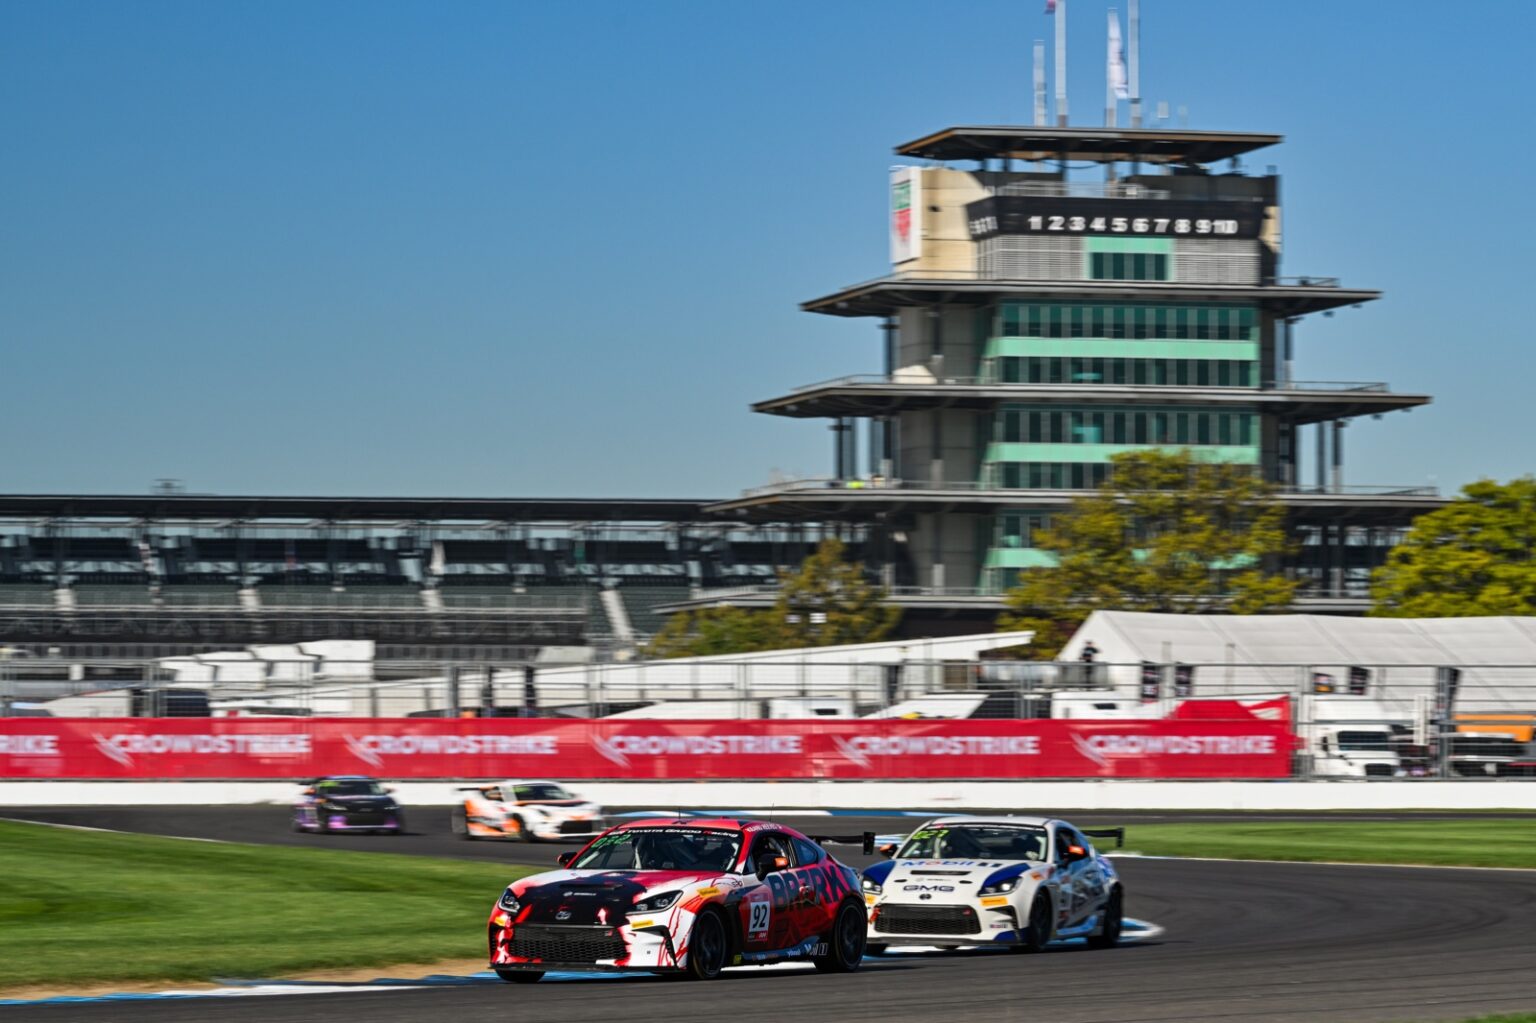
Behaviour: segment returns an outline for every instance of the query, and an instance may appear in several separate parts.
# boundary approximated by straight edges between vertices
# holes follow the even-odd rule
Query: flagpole
[[[1033,50],[1033,95],[1034,101],[1033,122],[1036,127],[1044,127],[1047,123],[1047,102],[1045,68],[1044,40],[1035,40]]]
[[[1116,49],[1117,23],[1117,10],[1111,7],[1108,12],[1106,63],[1105,67],[1106,81],[1105,117],[1105,127],[1115,127],[1117,119],[1117,106],[1115,92],[1114,68],[1117,57]]]
[[[1130,124],[1133,129],[1142,127],[1141,94],[1139,84],[1139,0],[1129,0],[1129,51],[1128,60],[1130,99]]]
[[[1066,47],[1066,12],[1067,0],[1056,0],[1054,12],[1055,18],[1055,81],[1057,121],[1058,127],[1066,127],[1068,122],[1067,78],[1066,73],[1067,60]]]

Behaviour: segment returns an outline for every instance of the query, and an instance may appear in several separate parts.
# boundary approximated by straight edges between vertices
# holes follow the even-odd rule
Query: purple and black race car
[[[293,807],[292,826],[294,831],[324,833],[365,831],[399,834],[405,830],[405,819],[401,808],[391,794],[391,789],[366,776],[327,776],[310,781]]]

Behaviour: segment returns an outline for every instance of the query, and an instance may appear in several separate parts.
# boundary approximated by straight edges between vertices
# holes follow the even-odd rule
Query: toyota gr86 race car
[[[577,797],[553,781],[508,780],[497,784],[460,788],[465,795],[461,806],[455,808],[450,822],[455,833],[466,839],[491,838],[524,841],[588,838],[603,832],[606,826],[601,805]]]
[[[1029,817],[967,817],[938,818],[927,822],[902,841],[891,860],[866,868],[861,881],[870,919],[870,951],[879,953],[889,946],[959,946],[1002,945],[1025,951],[1038,951],[1053,939],[1083,937],[1092,948],[1112,947],[1120,938],[1125,893],[1112,863],[1094,850],[1086,835],[1123,839],[1123,829],[1085,831],[1060,820]]]
[[[328,776],[309,781],[293,807],[292,826],[295,831],[312,831],[318,833],[349,831],[369,831],[399,834],[404,831],[405,819],[402,809],[390,794],[392,790],[365,776]]]
[[[813,839],[779,824],[731,818],[643,819],[609,830],[578,851],[560,855],[561,869],[514,881],[493,905],[487,931],[491,968],[506,982],[533,982],[550,970],[676,972],[695,979],[712,979],[725,967],[807,958],[822,972],[851,972],[859,967],[866,946],[866,915],[857,872],[826,853],[819,843],[846,839]],[[856,839],[872,850],[875,836],[868,834]]]

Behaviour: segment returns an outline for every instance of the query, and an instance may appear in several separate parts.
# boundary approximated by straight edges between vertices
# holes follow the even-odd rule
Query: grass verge
[[[1536,868],[1536,819],[1457,820],[1284,822],[1258,821],[1247,823],[1135,824],[1127,826],[1126,849],[1153,855],[1306,861],[1332,861],[1389,864]]]
[[[85,832],[0,822],[0,988],[49,983],[85,984],[107,980],[191,980],[222,976],[261,977],[296,971],[483,956],[483,923],[501,886],[534,868],[383,853],[359,853],[262,845],[218,844],[148,836]]]

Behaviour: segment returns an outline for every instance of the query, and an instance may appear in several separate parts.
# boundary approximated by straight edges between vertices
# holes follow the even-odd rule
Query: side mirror
[[[312,796],[316,794],[316,789],[312,787],[303,790],[303,794],[307,796]]]
[[[561,852],[557,858],[558,865],[567,866],[577,857],[579,850]]]
[[[789,864],[788,858],[780,855],[763,855],[758,858],[756,865],[756,874],[760,880],[772,873],[782,871],[788,868]]]
[[[1069,845],[1067,851],[1067,858],[1069,862],[1076,862],[1087,858],[1088,854],[1084,847],[1077,845]]]
[[[386,786],[383,790],[385,793],[390,794],[394,793],[396,791],[395,787],[391,786]]]
[[[886,858],[893,858],[898,847],[893,843],[888,843],[879,847],[879,853]]]

